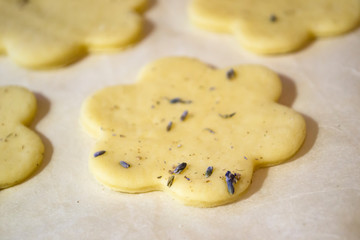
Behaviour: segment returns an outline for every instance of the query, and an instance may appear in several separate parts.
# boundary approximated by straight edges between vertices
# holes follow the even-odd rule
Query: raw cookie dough
[[[157,190],[165,191],[185,204],[202,207],[211,207],[236,201],[250,184],[253,172],[256,168],[278,164],[292,156],[300,147],[305,137],[305,122],[301,115],[289,108],[275,103],[281,93],[281,83],[277,75],[265,67],[254,65],[246,65],[218,70],[195,59],[175,57],[157,60],[144,68],[136,84],[109,87],[99,91],[85,101],[82,108],[81,122],[87,132],[93,136],[97,141],[90,158],[90,169],[98,181],[117,191],[135,193]],[[207,178],[205,174],[209,166],[213,167],[212,174]],[[232,175],[225,176],[228,170]],[[229,193],[232,186],[234,193]]]
[[[38,135],[26,127],[32,120],[36,111],[36,99],[34,95],[25,88],[13,86],[9,86],[7,87],[0,87],[0,172],[0,189],[9,187],[21,182],[31,174],[40,164],[43,157],[44,147],[42,142]]]
[[[30,68],[46,68],[66,65],[84,56],[88,51],[101,50],[109,50],[118,49],[133,43],[138,40],[141,35],[142,29],[142,19],[138,12],[143,11],[147,0],[36,0],[0,0],[0,52],[6,52],[14,61],[23,66]]]
[[[244,47],[252,51],[262,54],[274,54],[290,52],[299,49],[308,43],[312,38],[332,36],[344,33],[356,27],[360,20],[360,0],[286,0],[216,0],[193,0],[190,5],[189,12],[190,18],[192,23],[202,28],[213,31],[231,33],[237,38]]]

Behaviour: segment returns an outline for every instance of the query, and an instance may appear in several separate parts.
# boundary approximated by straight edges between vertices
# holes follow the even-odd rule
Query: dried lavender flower
[[[187,164],[188,163],[182,162],[184,163],[179,164],[175,169],[173,172],[173,173],[178,174],[179,174],[186,168]]]

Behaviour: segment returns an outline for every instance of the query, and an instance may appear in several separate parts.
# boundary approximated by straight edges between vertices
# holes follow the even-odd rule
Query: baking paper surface
[[[65,68],[42,71],[27,70],[17,66],[5,55],[0,55],[0,85],[18,85],[26,87],[35,93],[38,101],[38,113],[32,127],[41,136],[46,148],[44,162],[39,170],[29,179],[20,185],[0,191],[0,239],[211,239],[358,239],[360,235],[360,126],[360,28],[346,35],[318,40],[313,42],[299,52],[277,56],[259,56],[245,50],[229,35],[220,35],[198,29],[190,25],[186,12],[188,1],[166,0],[151,1],[149,9],[145,14],[146,31],[142,40],[132,47],[120,52],[91,54],[80,61]],[[250,188],[237,203],[219,207],[206,209],[183,206],[166,194],[155,192],[143,194],[125,194],[112,191],[99,184],[88,171],[88,158],[95,140],[88,136],[79,124],[80,107],[84,99],[98,90],[111,85],[134,83],[139,70],[150,61],[166,56],[190,56],[221,68],[241,64],[262,64],[279,73],[283,83],[283,94],[279,102],[293,108],[305,117],[307,125],[307,137],[302,148],[294,157],[284,164],[256,171]]]

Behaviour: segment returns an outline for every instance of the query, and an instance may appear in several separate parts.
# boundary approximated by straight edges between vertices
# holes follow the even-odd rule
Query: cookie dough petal
[[[226,82],[228,88],[228,92],[232,92],[229,94],[234,94],[234,99],[239,98],[239,93],[236,91],[231,91],[233,88],[245,91],[246,96],[251,93],[258,98],[274,101],[277,101],[281,95],[282,88],[281,81],[278,75],[266,67],[258,65],[243,65],[239,66],[231,67],[217,71],[217,73],[213,75],[219,79],[222,76],[226,76],[231,69],[234,70],[234,77]],[[221,83],[219,83],[219,87],[221,87]]]
[[[34,117],[36,109],[36,99],[34,95],[26,89],[22,87],[12,86],[7,87],[0,87],[0,112],[1,110],[0,119],[0,124],[4,124],[9,122],[28,125]]]
[[[181,82],[188,81],[190,77],[194,77],[197,81],[201,81],[205,75],[213,72],[212,66],[207,65],[196,59],[185,57],[165,57],[154,61],[148,64],[142,68],[138,77],[140,83],[162,84],[166,84],[173,85],[173,82]],[[171,81],[164,81],[164,79],[171,79]]]
[[[47,35],[47,36],[43,33],[41,35],[34,36],[35,32],[31,31],[25,31],[15,36],[7,36],[4,41],[8,55],[17,63],[20,65],[31,68],[39,68],[60,66],[71,63],[87,54],[86,48],[77,43],[59,38],[55,36]],[[29,39],[26,41],[23,39]]]
[[[100,21],[95,23],[92,27],[87,33],[84,41],[92,50],[96,50],[117,48],[117,49],[135,42],[140,38],[142,30],[142,19],[137,13],[127,12],[122,14],[116,13],[120,15],[116,18],[112,17],[111,13],[105,12]]]
[[[196,59],[181,57],[168,57],[154,61],[143,68],[138,78],[140,83],[149,83],[157,85],[161,84],[162,88],[171,88],[175,84],[179,91],[179,94],[188,95],[192,92],[196,95],[198,90],[191,84],[182,84],[182,82],[186,82],[190,79],[199,85],[210,86],[228,87],[229,90],[228,94],[240,95],[235,91],[230,91],[232,89],[237,88],[252,92],[261,97],[271,100],[277,100],[281,94],[281,82],[278,76],[272,71],[265,67],[254,65],[245,65],[238,67],[231,67],[218,70]],[[230,81],[227,77],[227,72],[232,69],[235,71],[234,78]],[[166,82],[164,79],[171,79],[171,81]],[[180,87],[184,87],[184,89],[179,89]]]
[[[12,186],[21,182],[29,176],[40,164],[43,157],[44,147],[41,140],[37,134],[22,125],[15,125],[9,126],[10,122],[0,126],[0,152],[2,153],[0,157],[0,189]]]
[[[90,171],[94,174],[95,178],[100,182],[116,191],[128,192],[132,193],[152,191],[162,189],[157,176],[161,176],[160,159],[158,157],[159,150],[153,152],[151,149],[154,145],[158,145],[156,139],[135,139],[130,136],[122,137],[119,135],[110,135],[104,134],[101,139],[97,142],[89,162]],[[127,169],[120,164],[122,160],[130,165]],[[104,154],[95,157],[94,154],[99,151],[105,151]]]
[[[309,42],[313,39],[313,35],[310,30],[307,30],[307,27],[301,24],[294,24],[294,22],[280,22],[282,23],[264,25],[263,23],[237,21],[234,25],[233,32],[236,37],[243,46],[248,49],[254,52],[265,54],[269,54],[284,53],[295,50],[299,49]]]
[[[221,7],[219,7],[219,2],[215,0],[193,0],[189,7],[189,13],[190,21],[195,25],[201,28],[213,31],[231,33],[234,22],[234,18],[241,12],[241,6],[240,2],[232,1],[227,0],[221,1]]]
[[[309,16],[309,28],[313,34],[319,37],[324,37],[342,34],[352,29],[358,25],[360,21],[360,1],[358,0],[336,1],[338,0],[323,0],[321,1],[311,1],[311,3],[319,6],[313,6],[309,4],[307,8],[312,16]]]
[[[250,115],[244,114],[239,124],[237,125],[244,125],[244,130],[246,133],[242,139],[240,145],[244,150],[242,151],[243,155],[253,160],[255,166],[260,167],[275,165],[280,163],[291,157],[301,146],[305,137],[306,127],[305,122],[302,116],[291,109],[275,103],[263,103],[257,107],[255,105]]]
[[[238,200],[240,195],[244,193],[250,185],[253,173],[253,168],[246,169],[247,174],[242,175],[241,180],[234,185],[235,191],[233,195],[229,194],[226,183],[225,179],[221,179],[216,180],[213,177],[211,180],[207,179],[196,180],[192,179],[188,180],[182,176],[175,176],[173,184],[171,188],[166,187],[164,190],[170,193],[172,197],[186,205],[200,207],[213,207],[230,203],[234,202]]]
[[[113,130],[122,134],[125,135],[135,129],[133,123],[130,119],[137,119],[137,114],[139,114],[137,110],[139,100],[135,97],[138,90],[136,85],[130,85],[128,86],[116,86],[103,89],[97,92],[85,101],[82,107],[81,119],[80,120],[83,126],[87,131],[95,137],[98,137],[105,132]],[[124,132],[128,127],[131,130]],[[139,103],[140,106],[145,104]],[[126,110],[126,114],[122,113]]]
[[[238,200],[240,195],[244,193],[250,185],[252,177],[253,167],[246,170],[247,175],[242,175],[241,180],[234,185],[235,190],[233,195],[229,194],[226,183],[225,179],[215,179],[215,177],[208,179],[192,179],[188,180],[181,175],[176,175],[174,179],[173,185],[169,188],[167,187],[163,190],[170,193],[172,197],[186,205],[194,206],[199,207],[212,207],[226,204],[234,202]]]

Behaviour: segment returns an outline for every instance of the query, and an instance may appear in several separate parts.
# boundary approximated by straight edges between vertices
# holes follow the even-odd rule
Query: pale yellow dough
[[[303,117],[289,108],[275,103],[281,93],[281,83],[277,75],[265,67],[255,65],[233,66],[234,74],[229,80],[227,74],[228,69],[217,70],[195,59],[175,57],[160,59],[150,64],[143,69],[136,84],[109,87],[99,91],[85,101],[82,108],[81,121],[87,132],[93,136],[97,141],[90,158],[90,169],[98,181],[115,190],[124,192],[135,193],[157,190],[165,191],[185,204],[202,207],[211,207],[236,201],[251,183],[253,171],[257,168],[281,163],[293,155],[300,147],[305,137],[306,126]],[[224,176],[227,170],[241,175],[240,180],[234,185],[235,191],[233,195],[229,194]],[[179,174],[171,174],[175,166],[185,161],[188,166]],[[213,174],[207,178],[203,175],[209,166],[213,166]],[[169,103],[173,98],[182,98],[183,103]],[[167,183],[170,176],[175,176],[173,183],[169,188]],[[179,118],[186,109],[189,113],[183,121]],[[121,167],[120,160],[130,164],[129,168]],[[107,151],[102,155],[94,157],[94,152]],[[225,114],[236,113],[232,117],[224,118]],[[171,129],[167,131],[169,121],[173,122]]]
[[[44,147],[42,141],[36,133],[26,127],[32,120],[36,111],[36,98],[31,92],[24,88],[13,86],[9,86],[7,87],[0,87],[0,172],[0,189],[10,187],[21,182],[29,176],[40,164],[43,158]]]
[[[122,48],[137,41],[141,37],[142,27],[142,19],[139,14],[145,7],[147,0],[54,0],[0,0],[0,52],[4,52],[8,54],[12,60],[23,66],[30,68],[46,68],[66,65],[84,56],[88,51],[101,50],[110,50]]]
[[[324,37],[336,35],[344,33],[352,29],[358,25],[360,18],[360,0],[249,0],[192,0],[189,10],[190,19],[193,24],[202,28],[213,31],[231,33],[239,40],[241,45],[250,50],[262,54],[274,54],[290,52],[298,49],[304,46],[314,37]]]

